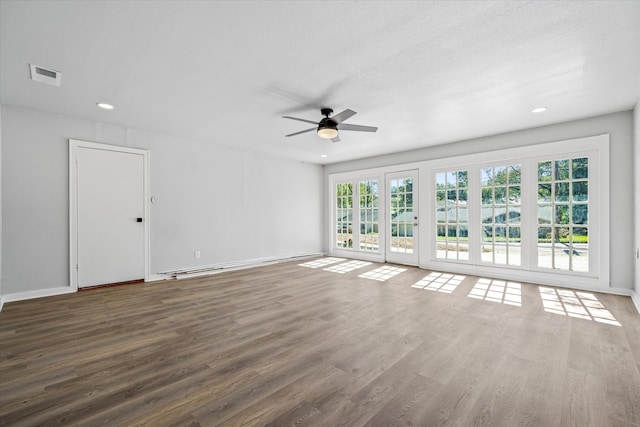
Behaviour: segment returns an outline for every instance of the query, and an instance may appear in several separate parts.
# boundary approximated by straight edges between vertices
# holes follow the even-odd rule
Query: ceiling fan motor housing
[[[326,117],[321,120],[318,125],[318,128],[337,128],[338,125],[339,124],[330,118]]]

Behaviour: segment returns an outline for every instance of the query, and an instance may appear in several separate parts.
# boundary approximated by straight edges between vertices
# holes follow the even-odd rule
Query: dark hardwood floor
[[[101,425],[279,426],[298,425],[331,426],[640,426],[640,318],[629,297],[625,297],[451,275],[411,267],[343,261],[320,258],[225,273],[194,279],[102,288],[80,293],[5,304],[0,317],[0,424],[15,426],[56,425]]]

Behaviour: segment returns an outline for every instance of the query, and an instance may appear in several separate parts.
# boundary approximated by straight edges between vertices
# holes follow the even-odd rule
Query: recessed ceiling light
[[[532,113],[540,113],[545,111],[548,109],[545,107],[539,107],[534,109],[533,108]]]
[[[327,156],[326,154],[323,154],[319,157],[324,158],[328,157]]]
[[[103,109],[110,110],[114,109],[114,106],[110,104],[106,103],[97,103],[96,105],[101,108]]]

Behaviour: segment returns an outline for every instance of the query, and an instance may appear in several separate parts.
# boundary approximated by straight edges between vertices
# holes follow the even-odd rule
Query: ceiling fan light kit
[[[318,137],[325,139],[329,139],[336,143],[340,141],[338,134],[339,130],[345,130],[371,132],[377,132],[377,127],[364,126],[348,124],[343,124],[344,121],[356,114],[356,112],[349,109],[345,110],[337,115],[330,117],[328,116],[334,111],[330,108],[321,108],[321,114],[326,116],[317,123],[311,120],[303,119],[287,116],[282,116],[285,118],[304,122],[308,123],[317,124],[317,128],[312,128],[286,135],[284,136],[288,137],[316,130]]]

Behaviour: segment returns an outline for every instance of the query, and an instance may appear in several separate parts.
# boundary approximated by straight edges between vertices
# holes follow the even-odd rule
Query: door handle
[[[143,222],[143,218],[139,217],[137,219],[136,217],[136,222],[140,223]]]

